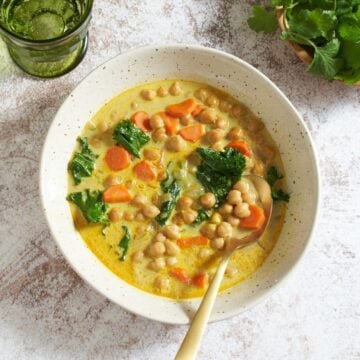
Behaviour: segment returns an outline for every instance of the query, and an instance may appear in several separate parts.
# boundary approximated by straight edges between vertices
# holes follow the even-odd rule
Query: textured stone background
[[[96,0],[91,27],[90,47],[87,56],[80,66],[68,75],[54,80],[45,81],[32,79],[15,67],[9,59],[4,44],[0,43],[0,334],[0,359],[172,359],[186,329],[157,323],[137,317],[112,304],[86,285],[68,266],[56,248],[48,230],[41,210],[38,187],[39,158],[47,130],[59,106],[80,80],[98,65],[119,53],[144,44],[181,42],[206,45],[230,52],[256,66],[279,86],[299,110],[309,127],[317,146],[322,176],[323,196],[322,200],[323,212],[310,251],[294,277],[275,295],[245,314],[209,326],[198,359],[360,359],[360,210],[360,90],[312,78],[304,72],[304,66],[294,56],[287,46],[272,36],[258,35],[249,30],[246,23],[252,1],[190,0],[132,1]]]

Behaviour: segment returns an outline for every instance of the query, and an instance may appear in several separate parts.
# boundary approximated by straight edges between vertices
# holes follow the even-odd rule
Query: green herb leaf
[[[91,223],[99,223],[108,224],[109,222],[106,213],[107,209],[107,205],[102,201],[102,192],[98,191],[91,191],[87,189],[83,191],[70,194],[67,196],[67,200],[72,202],[77,205],[82,212],[85,218]]]
[[[129,120],[124,120],[119,123],[115,128],[113,135],[114,140],[116,144],[121,145],[125,148],[131,153],[138,158],[140,158],[140,149],[144,146],[150,141],[150,137],[138,127]]]
[[[341,38],[347,41],[354,42],[356,42],[355,43],[360,41],[360,6],[356,13],[349,13],[340,17],[339,24],[337,30]]]
[[[316,76],[321,76],[327,80],[333,80],[335,76],[339,71],[344,62],[340,58],[336,58],[337,54],[338,55],[340,44],[338,39],[333,39],[324,46],[322,47],[317,47],[315,50],[314,57],[312,62],[307,69],[307,71]]]
[[[129,249],[129,244],[131,240],[131,236],[129,230],[126,226],[122,226],[123,231],[124,229],[124,234],[121,240],[118,245],[119,249],[120,259],[120,261],[124,261],[126,257],[126,255]]]
[[[170,217],[172,213],[176,206],[176,203],[181,191],[181,189],[176,180],[172,180],[174,181],[170,184],[171,185],[165,188],[168,189],[164,192],[170,195],[170,199],[169,200],[162,203],[159,215],[156,217],[156,221],[161,225],[165,225],[167,221]]]
[[[284,177],[278,170],[276,167],[273,166],[268,169],[267,173],[267,177],[266,179],[270,186],[272,191],[271,192],[272,197],[274,201],[280,201],[280,200],[284,201],[289,202],[290,196],[290,195],[286,193],[281,189],[274,189],[275,184],[276,182]]]
[[[207,211],[203,209],[200,209],[196,218],[193,222],[192,224],[195,225],[202,223],[204,221],[208,220],[210,217],[210,211]]]
[[[272,190],[271,194],[274,201],[282,201],[289,202],[290,196],[287,192],[286,194],[282,189],[277,189],[279,190]]]
[[[223,151],[219,152],[209,148],[199,148],[195,151],[202,157],[202,162],[197,170],[196,177],[204,187],[208,191],[213,193],[217,199],[217,205],[226,199],[228,193],[235,182],[240,179],[246,163],[245,157],[238,151],[232,148],[227,148]]]
[[[261,32],[262,31],[266,33],[270,33],[275,31],[276,30],[278,26],[276,18],[275,12],[276,11],[272,10],[269,11],[262,7],[257,5],[254,5],[252,9],[253,13],[253,17],[252,17],[247,20],[249,27],[253,30],[257,32]]]
[[[87,138],[79,138],[77,139],[80,144],[82,148],[81,152],[77,152],[75,153],[71,162],[69,168],[72,174],[75,184],[76,185],[81,184],[82,178],[91,176],[94,169],[95,159],[98,157],[91,150],[88,145]]]

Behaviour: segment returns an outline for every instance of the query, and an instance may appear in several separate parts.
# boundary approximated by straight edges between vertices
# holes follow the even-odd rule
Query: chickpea
[[[248,182],[242,179],[243,180],[240,180],[235,184],[233,188],[240,191],[243,194],[247,193],[249,191],[250,187]]]
[[[245,107],[245,106],[237,104],[232,107],[232,111],[231,112],[234,117],[238,119],[240,119],[245,115],[247,111]]]
[[[152,100],[156,97],[156,92],[153,90],[145,89],[141,91],[141,97],[145,100],[151,101]]]
[[[154,283],[155,287],[159,289],[162,292],[164,292],[168,290],[170,286],[170,280],[167,278],[163,276],[160,276],[156,278]]]
[[[220,142],[217,142],[211,146],[211,148],[217,151],[222,151],[224,149],[224,145],[219,141]]]
[[[192,119],[193,120],[191,115],[189,114],[187,115],[186,115],[180,118],[180,122],[183,126],[187,126],[192,123]]]
[[[165,246],[163,242],[155,242],[151,244],[149,248],[149,254],[153,257],[159,257],[164,254],[166,250]]]
[[[241,127],[234,127],[228,132],[227,137],[230,140],[236,140],[240,139],[243,135],[243,131]]]
[[[211,256],[212,252],[210,249],[206,248],[201,248],[199,251],[198,255],[200,259],[205,259]]]
[[[212,222],[210,223],[218,224],[222,222],[222,216],[217,212],[215,212],[211,217],[210,221]]]
[[[137,234],[137,236],[141,236],[150,231],[151,231],[151,230],[147,224],[144,224],[137,226],[136,230]],[[144,220],[145,219],[143,215],[139,213],[136,216],[136,221],[138,216],[138,215],[142,215],[142,220]]]
[[[203,102],[205,102],[205,101],[209,95],[208,91],[205,89],[201,88],[196,90],[194,96],[195,94],[195,97]]]
[[[224,131],[221,129],[215,129],[207,132],[205,136],[206,141],[211,145],[216,143],[221,140],[224,136]]]
[[[156,142],[162,142],[166,140],[167,138],[166,130],[163,128],[158,128],[152,132],[152,139]]]
[[[154,270],[155,271],[159,271],[165,268],[166,264],[165,259],[162,257],[160,257],[156,259],[149,264],[150,269]]]
[[[177,204],[179,208],[180,209],[184,209],[192,207],[193,201],[190,197],[186,196],[182,196],[178,201]]]
[[[148,218],[155,218],[160,212],[159,208],[154,205],[150,204],[143,206],[143,214]]]
[[[215,122],[215,126],[220,129],[225,129],[228,125],[228,123],[226,119],[221,117],[219,117]]]
[[[109,175],[105,180],[105,187],[108,188],[112,186],[114,186],[120,184],[121,182],[119,178],[115,176],[111,175]]]
[[[264,124],[260,119],[256,118],[252,118],[249,122],[247,128],[250,132],[255,133],[260,131],[264,128]]]
[[[216,250],[222,250],[224,248],[225,244],[225,239],[221,237],[218,237],[216,238],[211,241],[211,247]]]
[[[201,234],[211,239],[215,238],[216,234],[217,225],[216,224],[208,223],[204,225],[203,225],[200,230]]]
[[[157,91],[157,95],[160,97],[164,97],[168,95],[168,90],[161,86],[162,87],[159,87]]]
[[[227,222],[231,224],[232,227],[236,227],[239,226],[240,222],[239,218],[235,217],[231,215],[227,217]]]
[[[182,90],[179,83],[178,82],[174,82],[171,86],[169,90],[169,93],[174,96],[180,95],[182,92]]]
[[[249,205],[248,203],[242,203],[240,204],[235,206],[234,211],[235,216],[236,216],[239,218],[245,218],[249,216],[250,216],[250,212]]]
[[[180,249],[177,244],[169,240],[165,240],[166,254],[166,255],[173,256],[177,255],[179,253]]]
[[[132,211],[126,210],[128,211],[125,211],[123,216],[126,221],[133,221],[135,216],[134,213],[130,212]]]
[[[146,196],[142,195],[137,195],[133,198],[132,203],[132,204],[136,206],[141,208],[145,205],[147,204],[148,200]]]
[[[172,221],[173,221],[173,223],[179,226],[183,226],[185,223],[183,218],[181,214],[180,213],[176,213],[178,214],[175,214]]]
[[[255,204],[256,200],[256,194],[254,192],[250,192],[250,191],[245,194],[244,194],[243,198],[244,202],[245,202],[251,205],[254,204]]]
[[[138,103],[134,102],[133,101],[130,105],[132,110],[134,110],[138,109],[138,105],[139,107]]]
[[[206,100],[205,104],[211,107],[217,107],[219,104],[219,100],[216,96],[212,95],[210,95]]]
[[[220,100],[219,107],[220,111],[225,112],[229,112],[231,110],[232,106],[233,105],[228,102],[229,101],[224,100]]]
[[[135,220],[140,222],[145,220],[145,216],[140,212],[138,212],[135,217]]]
[[[177,240],[180,236],[179,232],[179,228],[178,226],[174,224],[169,224],[171,225],[167,225],[164,229],[163,232],[166,237],[172,240]]]
[[[219,237],[227,238],[232,236],[232,227],[230,223],[226,222],[223,222],[218,225],[217,224],[216,233]]]
[[[181,213],[183,219],[185,223],[186,224],[190,224],[194,222],[198,214],[196,211],[189,208],[188,209],[182,210]]]
[[[250,170],[253,169],[255,164],[253,158],[248,158],[250,157],[245,156],[246,161],[245,168],[246,170]],[[262,169],[263,165],[262,163],[261,166],[259,162],[259,172]],[[263,176],[259,173],[258,175],[259,175]]]
[[[231,278],[232,277],[239,271],[235,268],[229,265],[229,267],[228,265],[225,271],[225,275]]]
[[[229,204],[236,205],[241,203],[242,201],[242,195],[240,191],[238,190],[231,190],[228,195],[227,198]]]
[[[222,215],[224,215],[231,214],[233,210],[233,206],[227,203],[223,204],[218,210],[218,212]]]
[[[170,266],[174,266],[178,262],[177,258],[172,256],[173,257],[168,257],[166,260],[166,265],[172,267]]]
[[[132,260],[137,263],[141,262],[144,258],[144,252],[142,251],[137,251],[135,252],[134,252],[132,256]]]
[[[217,116],[216,111],[213,109],[204,109],[200,114],[198,118],[201,123],[208,124],[212,124],[216,122]]]
[[[206,193],[200,197],[200,202],[204,208],[208,209],[212,208],[215,204],[216,202],[216,198],[214,194],[210,192]]]
[[[150,118],[150,125],[152,130],[153,130],[165,127],[164,126],[164,121],[162,117],[160,115],[156,114]]]
[[[163,233],[157,233],[154,238],[154,241],[157,242],[165,242],[167,239]]]
[[[107,122],[106,121],[102,121],[97,124],[97,129],[102,133],[106,132],[107,131],[109,127]]]
[[[109,212],[109,217],[110,221],[115,222],[119,221],[123,216],[123,211],[118,208],[112,208]]]
[[[174,152],[178,152],[182,151],[185,147],[186,146],[185,142],[181,136],[179,135],[175,135],[168,139],[166,146],[169,151]]]
[[[144,155],[145,159],[152,161],[158,161],[161,157],[161,151],[158,149],[154,147],[149,147],[151,148],[145,148],[144,151]]]
[[[161,182],[161,181],[165,180],[167,176],[166,171],[162,170],[163,171],[159,171],[157,176],[157,180]]]
[[[97,148],[99,148],[101,145],[101,141],[100,139],[96,137],[92,137],[89,141],[89,143],[92,147]]]

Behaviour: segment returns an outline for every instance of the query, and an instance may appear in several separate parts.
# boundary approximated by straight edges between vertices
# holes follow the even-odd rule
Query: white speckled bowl
[[[298,263],[307,248],[316,221],[319,193],[319,181],[317,165],[314,149],[308,130],[298,113],[281,91],[265,76],[247,63],[231,55],[213,49],[197,46],[173,45],[174,46],[144,47],[119,55],[98,68],[82,81],[70,95],[59,110],[51,126],[43,149],[40,178],[40,185],[44,210],[52,233],[61,250],[71,265],[80,276],[106,297],[128,310],[145,317],[167,323],[178,324],[188,324],[192,314],[199,305],[200,299],[177,301],[149,294],[127,284],[105,267],[86,246],[74,227],[68,204],[65,199],[67,191],[67,164],[75,144],[76,138],[84,125],[106,102],[119,93],[142,83],[163,79],[188,79],[206,83],[224,90],[244,102],[262,118],[279,146],[285,166],[291,197],[285,225],[275,248],[262,267],[252,277],[218,296],[210,321],[221,320],[240,313],[266,297],[280,285]]]

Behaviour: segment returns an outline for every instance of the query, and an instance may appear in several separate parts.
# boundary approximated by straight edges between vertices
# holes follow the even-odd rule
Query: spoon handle
[[[219,265],[215,275],[204,297],[187,333],[175,358],[175,360],[194,360],[200,345],[202,337],[210,315],[222,280],[231,254],[226,252]]]

